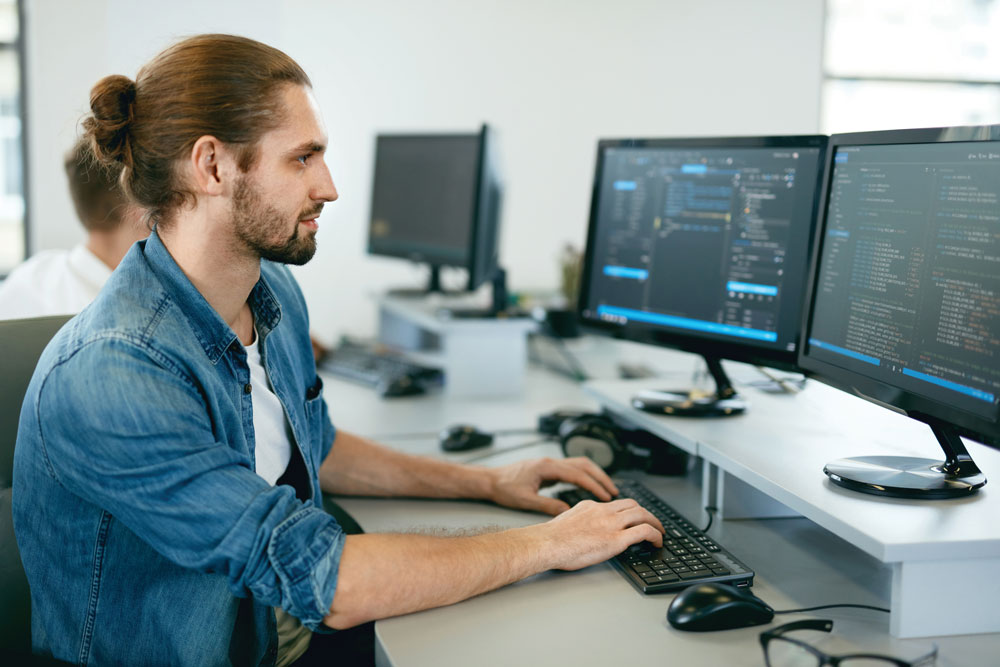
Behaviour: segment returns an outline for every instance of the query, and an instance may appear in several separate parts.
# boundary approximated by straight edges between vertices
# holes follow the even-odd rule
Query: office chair
[[[0,321],[0,663],[49,665],[64,664],[50,659],[30,657],[30,594],[14,535],[11,508],[13,457],[21,405],[28,385],[41,352],[55,333],[71,316],[48,317]]]

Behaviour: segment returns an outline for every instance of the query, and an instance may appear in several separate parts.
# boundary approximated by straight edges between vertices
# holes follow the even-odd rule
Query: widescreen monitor
[[[635,407],[678,415],[723,415],[740,413],[745,407],[720,366],[723,358],[795,370],[804,285],[826,141],[823,136],[603,140],[599,143],[578,310],[581,323],[588,328],[632,340],[684,349],[704,356],[717,386],[713,396],[697,396],[688,391],[646,392],[634,398]]]
[[[503,290],[503,273],[499,265],[498,238],[503,189],[497,162],[494,132],[485,124],[477,134],[380,134],[377,138],[368,249],[371,254],[401,258],[429,265],[430,273],[427,288],[415,291],[422,293],[441,291],[440,267],[463,267],[467,273],[466,289],[471,291],[486,281],[494,281],[494,288]]]
[[[829,383],[929,424],[946,454],[945,462],[907,457],[862,457],[829,463],[825,470],[834,482],[856,490],[883,495],[930,498],[967,495],[985,484],[985,479],[969,455],[961,436],[1000,447],[1000,125],[845,134],[831,137],[809,295],[800,365]]]

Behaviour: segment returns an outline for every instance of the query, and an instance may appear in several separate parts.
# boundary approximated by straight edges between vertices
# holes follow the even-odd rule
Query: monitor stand
[[[719,358],[704,355],[708,369],[716,384],[715,394],[702,395],[692,390],[669,391],[651,390],[641,391],[631,398],[632,407],[649,412],[674,416],[706,417],[729,416],[743,413],[746,409],[746,403],[737,393],[723,369]]]
[[[912,457],[888,456],[870,456],[839,459],[826,465],[824,471],[834,483],[849,489],[870,494],[892,497],[922,499],[941,499],[963,497],[973,494],[986,483],[986,479],[969,454],[956,429],[950,425],[927,421],[946,455],[945,461]]]
[[[498,268],[491,279],[491,304],[488,309],[480,308],[447,308],[446,312],[448,316],[457,319],[492,319],[508,317],[512,315],[508,309],[509,295],[506,284],[506,271],[502,268]]]
[[[430,269],[427,286],[420,288],[391,288],[386,292],[388,296],[400,298],[417,298],[424,297],[435,293],[447,295],[452,294],[459,294],[462,292],[452,292],[444,290],[441,285],[441,266],[432,264],[428,266]]]

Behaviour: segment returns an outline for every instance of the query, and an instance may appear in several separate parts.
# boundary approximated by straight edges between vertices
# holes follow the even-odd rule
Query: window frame
[[[28,258],[31,246],[31,209],[29,201],[30,183],[28,147],[28,129],[27,76],[25,38],[25,21],[24,0],[13,0],[17,17],[17,37],[13,42],[0,40],[0,51],[13,51],[17,59],[18,65],[17,83],[18,87],[18,112],[20,123],[20,135],[18,141],[20,152],[21,180],[21,193],[23,205],[23,213],[21,218],[22,234],[22,250],[21,263]],[[9,275],[7,271],[0,269],[0,282]]]
[[[829,39],[828,30],[831,20],[832,4],[830,0],[823,0],[824,8],[824,25],[821,45],[822,53],[822,68],[820,98],[820,119],[821,131],[826,134],[831,134],[827,111],[828,84],[833,82],[856,83],[928,85],[955,85],[1000,89],[1000,78],[994,79],[940,77],[904,76],[849,74],[832,74],[828,65],[827,48]],[[847,129],[848,132],[893,129],[881,127]]]

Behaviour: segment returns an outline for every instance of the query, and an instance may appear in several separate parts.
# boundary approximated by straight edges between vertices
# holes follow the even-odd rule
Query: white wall
[[[564,242],[583,243],[597,139],[601,137],[718,134],[813,133],[819,126],[823,0],[771,0],[766,3],[737,0],[547,0],[472,1],[468,0],[370,0],[363,2],[317,0],[144,3],[121,0],[28,1],[30,137],[34,249],[66,247],[80,238],[61,173],[61,155],[73,141],[76,122],[86,109],[89,87],[104,73],[134,74],[142,63],[176,36],[207,31],[235,32],[261,39],[285,50],[309,71],[332,138],[327,159],[342,197],[322,215],[317,257],[297,273],[310,306],[315,332],[329,340],[341,332],[372,333],[375,314],[368,295],[388,285],[416,284],[424,274],[401,262],[364,255],[375,135],[379,131],[416,130],[474,131],[483,120],[498,128],[507,188],[503,220],[502,257],[512,288],[551,288],[557,284],[556,255]]]

